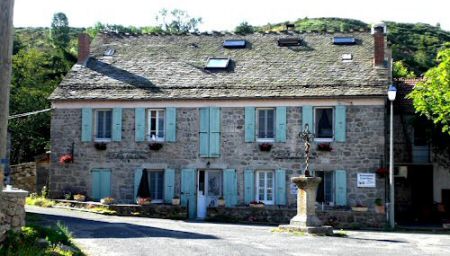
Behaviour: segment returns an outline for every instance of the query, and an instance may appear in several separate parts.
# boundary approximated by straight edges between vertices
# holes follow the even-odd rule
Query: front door
[[[219,198],[222,194],[222,172],[219,170],[198,170],[198,180],[197,203],[197,218],[202,219],[206,217],[208,207],[217,207]]]

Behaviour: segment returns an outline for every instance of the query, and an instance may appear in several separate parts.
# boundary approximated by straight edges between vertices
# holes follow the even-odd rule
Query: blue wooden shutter
[[[347,184],[346,171],[344,170],[336,170],[335,173],[335,191],[336,205],[340,206],[344,206],[347,205]]]
[[[341,142],[345,142],[346,138],[346,106],[341,105],[337,105],[335,109],[336,112],[335,117],[335,141]]]
[[[143,173],[143,169],[141,168],[135,170],[134,179],[134,194],[135,202],[137,197],[140,182],[142,178]]]
[[[286,107],[277,107],[276,110],[276,141],[279,142],[286,142]]]
[[[249,204],[251,202],[255,200],[255,194],[254,196],[255,191],[254,184],[255,184],[254,175],[254,171],[248,169],[244,171],[244,200],[245,204]]]
[[[93,120],[92,113],[92,109],[90,108],[82,108],[82,122],[81,141],[84,142],[90,142],[92,139],[92,124]]]
[[[188,201],[189,203],[189,208],[188,210],[190,219],[195,219],[196,217],[196,206],[197,208],[196,201],[196,173],[195,169],[182,169],[181,172],[181,205],[183,206],[187,206]]]
[[[279,205],[286,205],[286,196],[287,198],[286,191],[286,174],[285,170],[279,169],[277,170],[276,171],[276,175],[275,180],[276,178],[276,204]]]
[[[209,120],[209,108],[200,108],[199,113],[200,111],[200,129],[199,133],[200,145],[200,157],[208,157],[209,155],[209,144],[210,146],[209,139],[209,127],[210,129]]]
[[[255,120],[256,112],[254,107],[245,107],[245,142],[254,142],[255,140]]]
[[[209,157],[219,157],[220,155],[220,140],[221,138],[220,133],[221,135],[220,119],[221,115],[220,114],[220,108],[215,107],[211,107],[210,110],[210,117],[209,142]]]
[[[91,172],[92,178],[92,198],[97,200],[100,199],[101,187],[101,175],[100,171],[96,170],[92,170]]]
[[[304,106],[302,106],[302,125],[301,130],[302,132],[305,128],[305,124],[308,124],[309,126],[309,130],[312,134],[313,133],[315,132],[313,120],[313,110],[312,106],[306,105]]]
[[[99,173],[101,174],[100,183],[100,195],[99,199],[111,196],[111,171],[109,170],[103,170]]]
[[[172,107],[168,107],[167,109],[166,107],[166,120],[165,125],[166,123],[165,140],[168,142],[175,142],[176,140],[176,108]]]
[[[112,132],[112,141],[121,141],[122,133],[122,108],[114,108],[112,113],[113,117],[112,116],[113,121]]]
[[[135,141],[139,142],[141,141],[145,141],[145,133],[146,135],[145,129],[146,125],[145,124],[146,117],[145,119],[145,108],[136,108],[135,111]]]
[[[237,178],[236,171],[233,169],[225,169],[224,172],[223,177],[224,175],[223,191],[225,202],[225,206],[228,207],[232,207],[236,205],[237,203]]]
[[[175,170],[173,169],[165,169],[164,174],[164,199],[165,203],[171,203],[174,196],[175,188]]]

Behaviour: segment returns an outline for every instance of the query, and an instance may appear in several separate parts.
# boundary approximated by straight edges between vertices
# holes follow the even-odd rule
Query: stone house
[[[329,33],[308,32],[258,33],[250,35],[211,33],[176,35],[146,35],[100,34],[92,41],[85,35],[80,35],[79,60],[50,97],[52,103],[50,189],[55,198],[68,190],[87,193],[94,201],[107,196],[112,196],[122,202],[133,202],[143,194],[151,198],[152,203],[169,203],[174,196],[180,196],[182,205],[189,205],[190,217],[205,218],[207,207],[216,207],[222,195],[227,207],[244,206],[253,201],[261,201],[269,208],[294,206],[296,202],[296,191],[290,182],[291,177],[301,174],[304,167],[303,141],[297,136],[307,123],[315,136],[311,163],[312,173],[324,178],[316,200],[324,207],[346,207],[360,203],[372,207],[374,200],[385,196],[384,182],[374,174],[386,162],[385,132],[387,86],[391,83],[389,63],[390,55],[386,45],[386,27],[380,24],[369,31]],[[68,154],[73,157],[70,163],[60,163],[61,157]]]

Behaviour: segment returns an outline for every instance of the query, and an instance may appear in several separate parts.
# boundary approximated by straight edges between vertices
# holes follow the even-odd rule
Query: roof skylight
[[[333,41],[332,41],[334,45],[352,45],[356,44],[356,39],[353,37],[333,37]]]
[[[115,49],[111,48],[107,48],[104,52],[104,56],[113,56],[115,52]]]
[[[224,69],[228,68],[230,62],[230,58],[209,58],[205,67],[207,69]]]
[[[300,46],[302,41],[300,40],[302,39],[295,37],[291,37],[293,38],[282,38],[278,39],[278,46]]]
[[[226,48],[245,48],[247,43],[246,40],[230,39],[232,40],[225,40],[223,43],[223,47]]]

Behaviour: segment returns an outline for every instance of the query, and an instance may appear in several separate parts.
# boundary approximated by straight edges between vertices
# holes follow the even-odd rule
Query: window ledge
[[[113,139],[100,138],[96,138],[95,137],[94,142],[111,142],[112,140]]]
[[[256,139],[256,142],[265,143],[271,143],[275,142],[275,139],[267,138],[261,139],[257,138],[259,139]]]
[[[314,138],[314,142],[319,142],[317,143],[326,142],[334,142],[334,139],[332,138]]]

